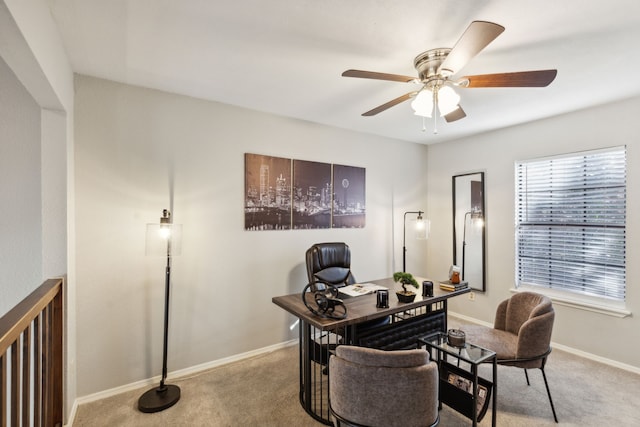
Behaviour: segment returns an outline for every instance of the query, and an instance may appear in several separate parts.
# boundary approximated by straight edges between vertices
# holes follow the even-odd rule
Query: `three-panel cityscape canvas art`
[[[323,229],[328,228],[363,228],[365,224],[366,203],[365,192],[365,168],[350,166],[245,153],[245,230]]]

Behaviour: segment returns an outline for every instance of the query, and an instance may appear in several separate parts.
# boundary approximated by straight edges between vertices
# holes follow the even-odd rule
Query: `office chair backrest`
[[[355,283],[355,279],[350,269],[350,251],[349,246],[341,242],[334,242],[332,243],[320,243],[312,245],[306,252],[306,264],[309,283],[319,280],[338,286],[349,285]]]

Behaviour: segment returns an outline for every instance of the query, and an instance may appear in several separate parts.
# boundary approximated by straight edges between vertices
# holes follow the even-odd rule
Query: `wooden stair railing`
[[[15,426],[55,427],[63,424],[63,314],[62,279],[49,279],[0,319],[0,427]]]

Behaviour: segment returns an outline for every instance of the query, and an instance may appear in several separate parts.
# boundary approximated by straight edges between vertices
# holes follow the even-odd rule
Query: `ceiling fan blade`
[[[384,73],[350,69],[342,73],[342,76],[347,77],[367,78],[369,79],[384,80],[402,82],[410,82],[416,80],[416,77]]]
[[[450,123],[466,117],[466,114],[460,105],[458,105],[458,108],[452,112],[444,116],[445,119],[447,123]]]
[[[394,106],[409,99],[414,96],[418,92],[411,92],[406,94],[392,100],[373,109],[362,114],[362,116],[373,116]]]
[[[554,80],[557,74],[557,70],[553,69],[548,70],[528,71],[521,72],[503,73],[468,76],[463,77],[462,87],[467,87],[546,87]],[[465,79],[469,83],[464,83]]]
[[[446,76],[455,74],[463,68],[466,64],[505,30],[503,26],[494,23],[483,21],[473,21],[465,31],[442,63],[438,72]]]

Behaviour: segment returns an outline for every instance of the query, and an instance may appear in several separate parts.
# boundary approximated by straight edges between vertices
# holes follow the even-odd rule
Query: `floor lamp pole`
[[[403,231],[403,264],[402,271],[406,273],[406,215],[407,213],[404,214]]]
[[[165,301],[164,324],[163,354],[162,378],[161,379],[160,388],[162,389],[166,388],[165,383],[166,378],[167,374],[167,362],[168,340],[169,309],[170,293],[170,286],[171,264],[170,255],[168,250],[167,258],[167,262],[165,274]]]
[[[165,384],[167,373],[168,328],[169,324],[170,283],[171,267],[171,237],[167,241],[167,263],[165,271],[165,294],[164,323],[162,373],[161,380],[158,387],[150,389],[139,398],[138,407],[141,412],[148,413],[155,413],[166,409],[177,403],[180,398],[180,388],[175,385],[169,385]],[[171,224],[167,221],[162,220],[167,219],[169,215],[165,209],[164,217],[161,219],[161,223]]]

